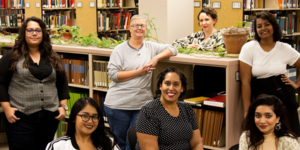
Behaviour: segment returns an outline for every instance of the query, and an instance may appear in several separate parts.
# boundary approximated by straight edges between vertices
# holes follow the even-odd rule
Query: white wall
[[[139,0],[139,14],[143,16],[145,12],[146,13],[152,18],[152,17],[158,19],[154,21],[155,24],[158,29],[158,39],[166,43],[170,44],[176,39],[184,37],[192,33],[193,31],[193,19],[194,15],[193,0]]]

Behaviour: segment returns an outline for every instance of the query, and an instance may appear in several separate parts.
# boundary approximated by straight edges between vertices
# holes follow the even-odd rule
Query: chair
[[[239,144],[235,144],[237,145],[232,146],[229,150],[239,150]]]
[[[135,150],[135,146],[137,142],[137,137],[135,128],[135,124],[134,126],[130,127],[127,132],[127,135],[129,143],[131,150]]]

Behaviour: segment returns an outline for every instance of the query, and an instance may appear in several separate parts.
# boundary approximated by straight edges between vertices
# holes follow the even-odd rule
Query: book
[[[206,105],[211,106],[224,108],[226,104],[226,95],[222,95],[214,97],[204,100],[203,104]]]
[[[192,98],[184,99],[184,102],[191,104],[196,104],[203,103],[204,99],[205,100],[210,98],[206,97],[200,96],[201,97],[196,97]]]

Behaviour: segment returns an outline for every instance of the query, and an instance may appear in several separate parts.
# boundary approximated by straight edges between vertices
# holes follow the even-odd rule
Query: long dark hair
[[[88,97],[85,97],[78,99],[75,103],[72,108],[68,122],[68,129],[66,135],[71,137],[75,136],[76,129],[75,127],[76,117],[79,112],[87,105],[91,105],[92,107],[96,108],[98,115],[100,118],[99,120],[97,129],[91,134],[91,138],[95,147],[99,147],[100,146],[105,150],[112,149],[115,144],[116,142],[117,144],[117,139],[115,135],[109,130],[105,128],[103,116],[100,106],[94,101],[94,99]],[[114,143],[112,143],[111,139],[106,135],[108,134],[114,139]]]
[[[26,19],[26,20],[22,25],[19,31],[19,35],[15,40],[15,44],[12,49],[13,51],[12,55],[10,59],[10,70],[16,71],[16,65],[20,57],[24,56],[25,58],[23,65],[24,68],[28,68],[29,66],[30,59],[28,46],[25,39],[26,38],[25,34],[28,22],[31,21],[38,23],[42,30],[43,37],[42,41],[39,46],[39,50],[41,54],[42,57],[46,57],[48,61],[55,70],[61,73],[64,69],[60,60],[60,59],[59,55],[55,52],[53,51],[49,35],[46,29],[46,25],[45,24],[41,19],[35,17],[31,17]]]
[[[257,31],[257,27],[256,22],[257,24],[257,19],[261,18],[262,19],[267,20],[272,25],[273,29],[273,41],[275,42],[280,40],[282,36],[282,32],[280,27],[275,16],[272,14],[268,12],[260,12],[256,17],[254,21],[254,25],[255,37],[254,36],[255,40],[256,40],[260,42],[261,38],[258,35]]]
[[[271,107],[276,115],[276,117],[280,117],[281,126],[281,130],[275,130],[274,128],[274,133],[277,139],[283,136],[288,136],[296,139],[297,136],[293,133],[291,131],[289,127],[286,114],[286,110],[280,99],[275,96],[271,95],[262,94],[257,97],[255,101],[251,104],[249,108],[248,113],[243,123],[243,129],[244,131],[248,131],[250,132],[246,132],[248,137],[250,138],[250,143],[248,143],[248,149],[253,146],[255,150],[256,149],[264,142],[264,138],[263,134],[257,127],[254,120],[255,116],[255,112],[257,107],[262,105],[266,105]]]
[[[167,68],[158,74],[157,79],[158,79],[157,82],[157,88],[155,93],[158,98],[161,94],[160,86],[161,86],[164,79],[165,79],[165,75],[170,72],[173,72],[177,74],[180,78],[181,83],[183,88],[183,92],[180,94],[180,98],[184,95],[185,95],[187,88],[187,79],[183,73],[182,71],[177,68],[173,67],[169,67]]]

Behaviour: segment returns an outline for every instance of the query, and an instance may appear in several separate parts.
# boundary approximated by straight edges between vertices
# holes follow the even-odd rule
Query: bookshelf
[[[178,66],[188,77],[191,73],[189,68],[194,65],[198,65],[219,67],[226,68],[226,94],[227,92],[226,99],[227,99],[226,108],[225,113],[226,111],[226,147],[216,149],[229,149],[233,145],[237,144],[241,133],[241,125],[243,118],[243,108],[240,93],[240,83],[236,81],[236,73],[238,70],[238,58],[199,58],[184,54],[179,54],[176,56],[170,57],[170,58],[159,63],[156,70],[153,75],[153,78],[155,78],[156,73],[163,69],[165,65],[171,65],[176,67]],[[113,49],[96,48],[92,47],[79,47],[69,46],[53,45],[53,49],[57,52],[88,55],[89,67],[93,66],[92,60],[96,59],[101,58],[109,57]],[[89,79],[89,84],[88,88],[90,97],[93,97],[93,91],[99,91],[98,88],[93,87],[93,81]],[[13,43],[8,39],[0,37],[0,42],[5,42],[5,47],[12,47]],[[93,80],[93,70],[89,68],[89,78]],[[78,88],[87,89],[87,87],[75,86]],[[208,145],[203,147],[211,149]],[[154,81],[152,85],[156,84]],[[187,78],[190,80],[192,78]],[[105,90],[102,91],[105,92]]]
[[[139,13],[139,7],[135,4],[134,0],[119,0],[111,1],[111,2],[98,0],[97,3],[97,25],[98,37],[100,38],[105,37],[109,37],[117,39],[118,37],[122,37],[123,40],[127,40],[130,35],[129,28],[129,24],[131,16],[132,16]]]

